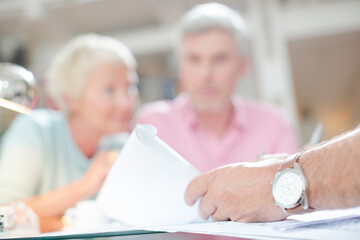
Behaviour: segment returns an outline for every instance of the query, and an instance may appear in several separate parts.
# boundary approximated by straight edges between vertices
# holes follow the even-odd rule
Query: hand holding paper
[[[202,221],[198,215],[197,205],[190,207],[185,204],[184,199],[185,190],[189,182],[200,173],[169,146],[156,136],[156,128],[150,125],[137,125],[124,148],[113,166],[97,198],[97,203],[107,216],[133,226],[153,226],[183,224]]]

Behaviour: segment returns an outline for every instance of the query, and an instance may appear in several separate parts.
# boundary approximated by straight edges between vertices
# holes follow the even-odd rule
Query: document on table
[[[272,227],[281,231],[284,231],[297,228],[302,227],[312,226],[320,224],[326,224],[336,222],[340,222],[347,219],[360,219],[360,207],[355,208],[334,210],[317,211],[311,213],[294,215],[288,217],[286,221],[280,221],[271,223]],[[360,232],[360,224],[359,226],[359,234]]]
[[[343,239],[360,239],[360,208],[351,208],[353,209],[342,210],[322,211],[300,215],[294,215],[283,221],[262,223],[242,223],[226,221],[227,222],[218,222],[191,224],[183,225],[145,228],[145,230],[175,232],[187,232],[205,234],[210,234],[237,237],[253,238],[260,239],[310,239],[314,240]]]
[[[120,221],[131,226],[158,226],[182,224],[202,221],[198,215],[197,205],[190,207],[185,204],[184,199],[184,193],[189,182],[200,173],[182,157],[164,142],[156,136],[157,131],[156,128],[150,125],[137,125],[113,166],[108,175],[100,191],[96,200],[98,205],[109,218]]]
[[[106,228],[89,230],[85,231],[81,230],[42,234],[38,237],[45,237],[62,235],[67,236],[78,236],[102,234],[103,236],[110,235],[129,235],[142,233],[142,231],[169,232],[184,232],[245,238],[258,239],[304,239],[315,240],[360,239],[360,221],[359,208],[352,208],[354,209],[327,211],[322,211],[300,215],[294,215],[286,220],[277,222],[259,223],[240,223],[228,221],[224,222],[212,222],[170,226],[140,227],[134,228],[119,225]],[[279,226],[288,226],[280,230]],[[306,223],[306,226],[298,223]],[[352,224],[349,227],[348,223]]]

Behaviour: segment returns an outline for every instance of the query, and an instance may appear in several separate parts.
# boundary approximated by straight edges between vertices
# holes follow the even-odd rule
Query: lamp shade
[[[0,63],[0,134],[5,131],[8,126],[17,113],[22,113],[29,114],[31,108],[35,108],[37,104],[37,93],[36,83],[35,79],[32,73],[26,69],[18,65],[11,63]]]
[[[20,66],[12,63],[0,63],[0,98],[2,98],[21,105],[31,108],[35,107],[36,103],[36,83],[33,75],[31,72]]]

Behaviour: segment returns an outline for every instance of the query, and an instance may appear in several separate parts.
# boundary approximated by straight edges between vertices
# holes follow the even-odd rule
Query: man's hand
[[[202,198],[200,202],[199,213],[202,218],[206,219],[212,216],[213,220],[218,221],[222,221],[229,220],[243,222],[256,222],[282,220],[286,217],[285,213],[276,205],[272,196],[272,182],[276,172],[284,162],[283,159],[276,158],[276,159],[267,158],[266,160],[253,163],[243,163],[228,165],[211,171],[201,175],[192,180],[188,186],[185,195],[186,204],[193,205],[198,198]]]

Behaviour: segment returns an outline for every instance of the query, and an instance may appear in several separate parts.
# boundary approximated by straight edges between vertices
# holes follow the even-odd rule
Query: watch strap
[[[298,205],[292,208],[286,208],[286,209],[280,206],[279,207],[283,210],[285,214],[292,214],[301,213],[306,211],[309,209],[308,192],[308,184],[307,179],[298,161],[301,156],[301,152],[291,155],[287,158],[286,158],[285,162],[294,162],[293,169],[299,172],[303,176],[304,182],[305,183],[303,189],[302,196],[300,200]],[[281,171],[279,169],[277,172]]]

